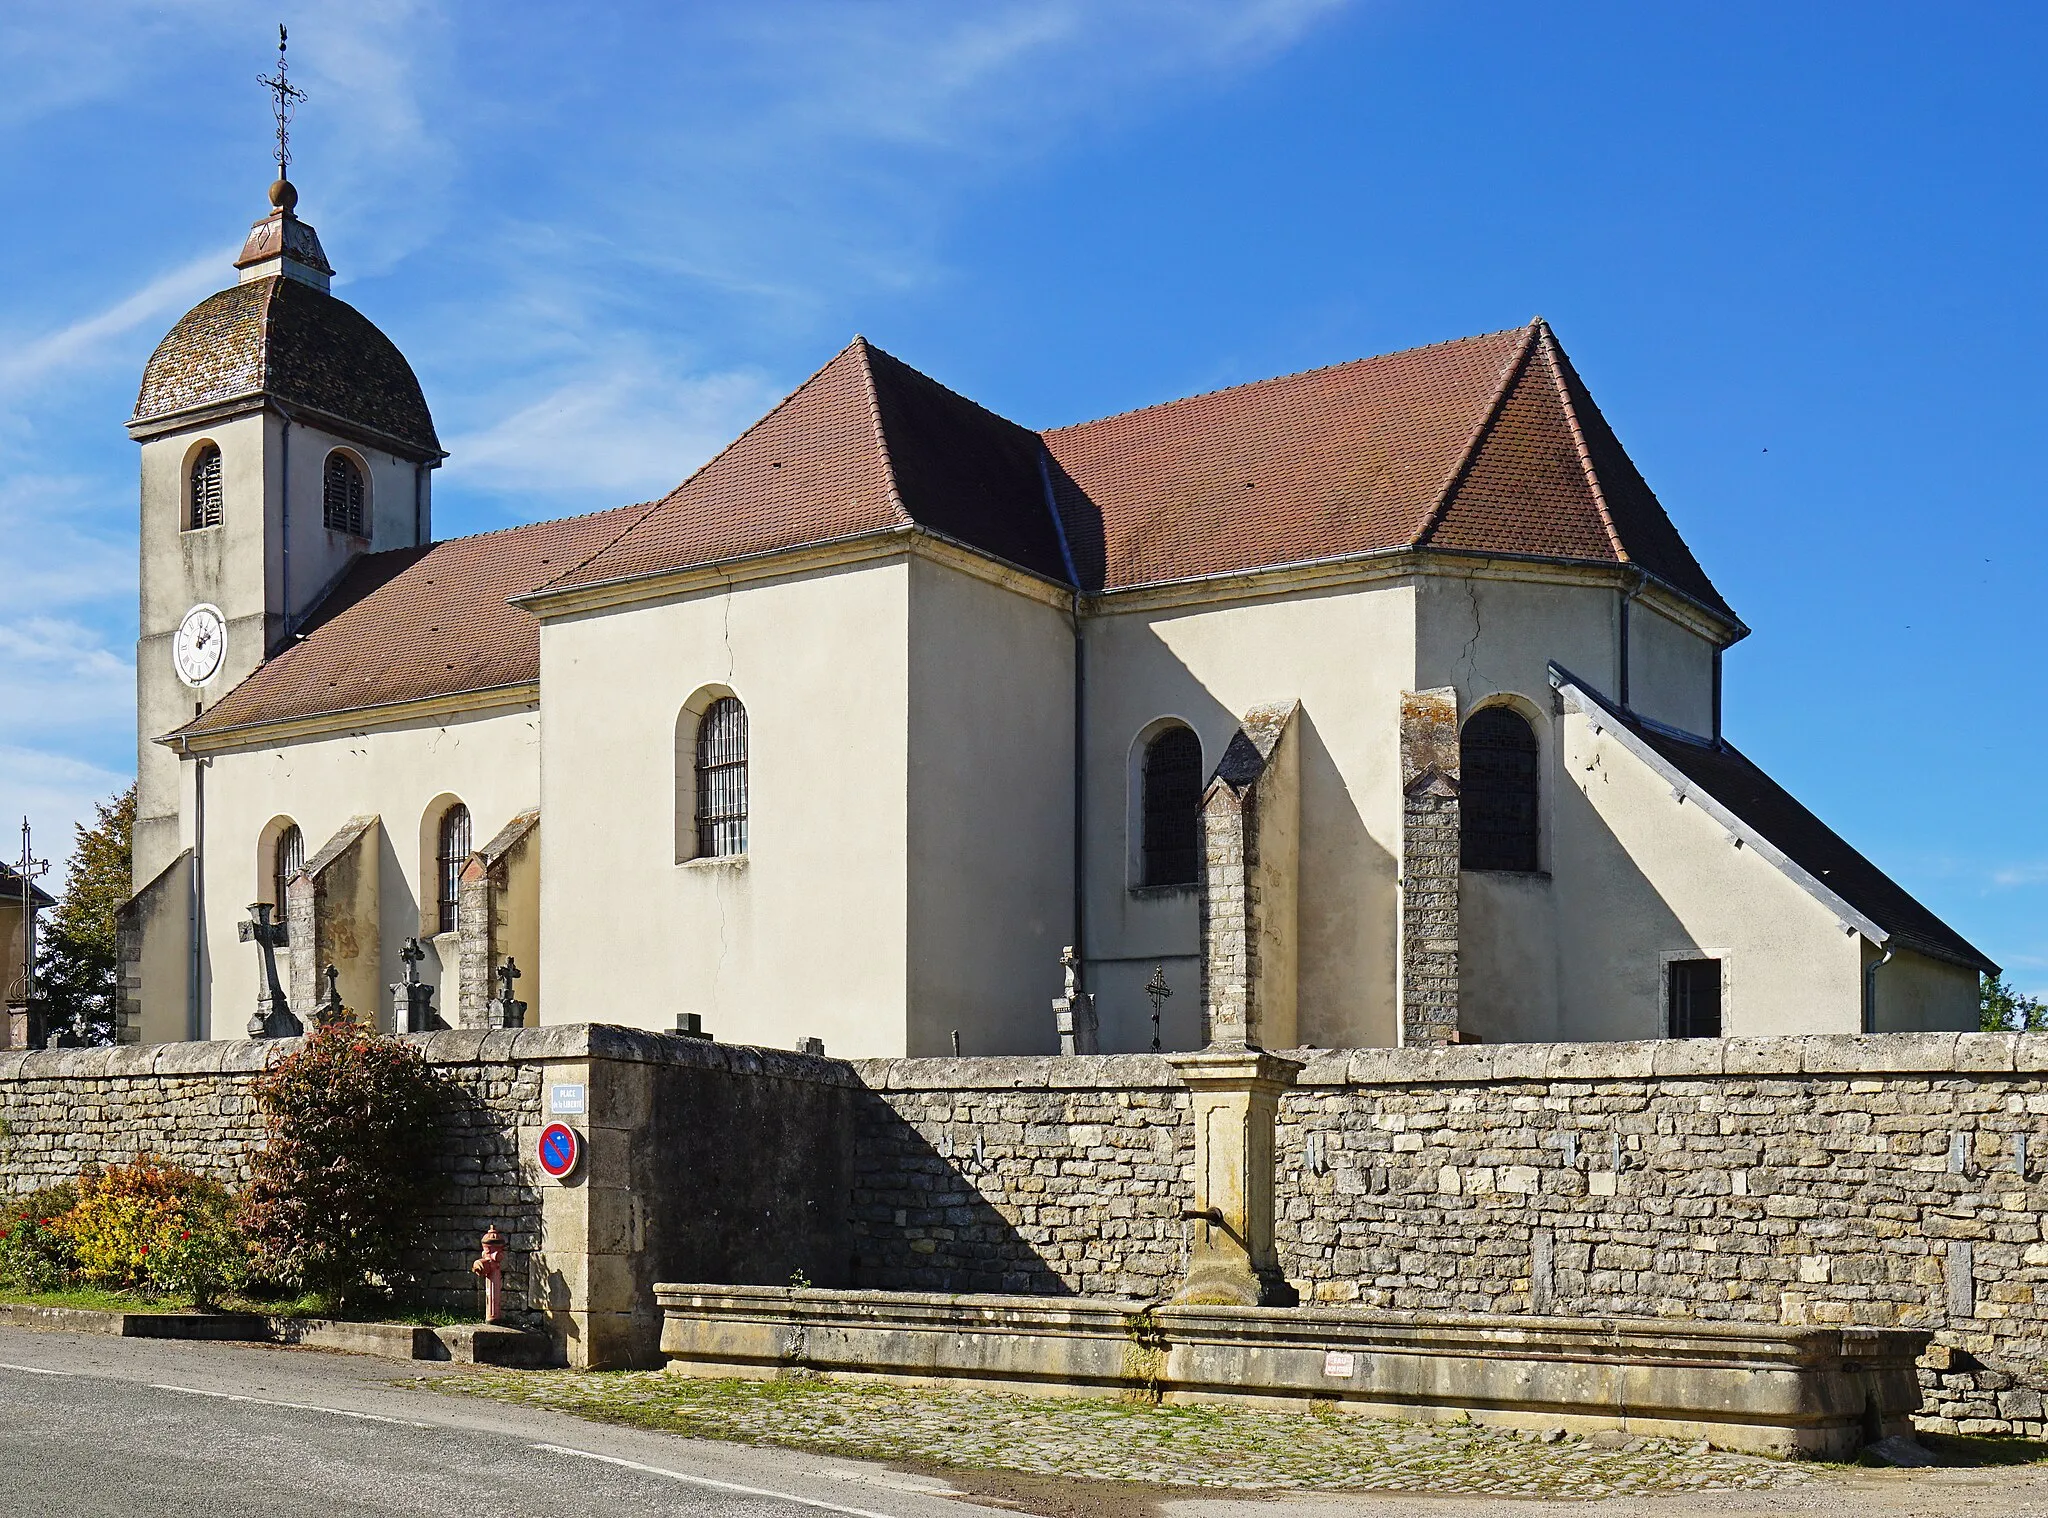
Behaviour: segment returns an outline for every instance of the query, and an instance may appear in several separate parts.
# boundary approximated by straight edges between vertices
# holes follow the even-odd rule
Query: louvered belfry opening
[[[441,819],[437,854],[438,898],[438,932],[444,933],[456,932],[459,926],[460,877],[472,850],[471,833],[471,816],[464,804],[457,802],[449,807]]]
[[[723,697],[710,704],[698,726],[695,761],[696,783],[696,856],[710,858],[744,855],[747,848],[748,791],[747,786],[747,718],[744,706],[737,698]]]
[[[1146,747],[1143,766],[1143,885],[1168,886],[1195,884],[1199,877],[1199,813],[1201,798],[1201,749],[1198,737],[1185,726],[1171,726],[1154,737]]]
[[[1460,819],[1461,867],[1468,870],[1535,873],[1539,868],[1539,776],[1537,739],[1527,719],[1510,708],[1497,706],[1480,709],[1463,725],[1460,746]]]
[[[190,506],[187,526],[193,530],[219,526],[223,518],[222,457],[218,447],[208,443],[193,461],[189,484]]]
[[[287,904],[287,888],[290,881],[304,868],[305,856],[303,832],[296,824],[289,824],[279,835],[275,843],[272,865],[272,899],[277,911],[278,921],[283,919]]]
[[[348,533],[359,537],[364,536],[365,488],[361,469],[349,455],[336,451],[328,456],[324,473],[323,510],[324,524],[330,530]]]

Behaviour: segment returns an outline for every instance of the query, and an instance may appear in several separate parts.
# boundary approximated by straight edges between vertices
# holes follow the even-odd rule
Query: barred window
[[[1192,730],[1178,724],[1159,733],[1148,744],[1144,753],[1142,784],[1143,808],[1143,884],[1149,886],[1189,885],[1199,881],[1199,815],[1202,785],[1200,741]]]
[[[222,457],[218,446],[206,444],[192,463],[189,484],[190,508],[188,518],[189,530],[220,526],[223,516],[222,475]]]
[[[360,537],[365,535],[365,485],[361,470],[354,460],[342,452],[329,453],[324,473],[323,512],[325,527]]]
[[[276,839],[272,859],[272,899],[277,911],[278,921],[283,919],[287,904],[287,888],[291,880],[301,872],[305,863],[304,839],[301,829],[295,824],[288,824]]]
[[[1539,779],[1537,739],[1527,719],[1508,707],[1483,707],[1466,722],[1460,738],[1461,867],[1477,871],[1532,872],[1539,870]]]
[[[461,875],[471,853],[471,817],[466,807],[457,801],[444,813],[440,822],[437,855],[438,895],[438,932],[454,933],[459,927],[459,896]]]
[[[713,702],[700,720],[695,748],[697,857],[723,857],[744,855],[747,848],[748,788],[747,783],[747,718],[744,706],[737,698],[723,697]]]

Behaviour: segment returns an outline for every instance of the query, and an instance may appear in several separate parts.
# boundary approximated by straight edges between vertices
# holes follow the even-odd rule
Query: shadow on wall
[[[865,1288],[954,1293],[999,1293],[1070,1297],[1077,1290],[977,1189],[971,1173],[985,1163],[974,1151],[946,1153],[880,1099],[868,1094],[863,1105],[852,1187],[853,1285]],[[1075,1197],[1076,1206],[1086,1207],[1088,1199]]]
[[[1371,834],[1344,777],[1316,725],[1313,712],[1304,705],[1295,731],[1300,742],[1302,828],[1297,901],[1299,940],[1297,1038],[1302,1044],[1333,1049],[1396,1043],[1393,986],[1397,952],[1397,871],[1394,856]]]

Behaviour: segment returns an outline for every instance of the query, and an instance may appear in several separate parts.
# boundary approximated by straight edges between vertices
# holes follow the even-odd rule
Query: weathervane
[[[276,121],[278,180],[287,181],[290,158],[288,143],[288,133],[295,106],[308,97],[288,81],[287,29],[280,23],[277,68],[274,76],[258,75],[258,82],[270,90],[273,97],[273,110]]]

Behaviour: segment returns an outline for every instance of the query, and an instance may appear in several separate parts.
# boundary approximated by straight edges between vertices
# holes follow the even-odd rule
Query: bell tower
[[[239,280],[186,313],[148,360],[128,432],[141,445],[140,632],[137,649],[138,788],[133,881],[138,894],[202,843],[197,832],[197,776],[166,738],[212,704],[282,646],[359,555],[431,542],[430,473],[444,458],[418,380],[397,347],[362,314],[329,292],[333,271],[313,227],[296,216],[299,194],[289,178],[288,124],[301,93],[287,80],[282,27],[277,74],[268,80],[278,120],[277,179],[235,265]]]

